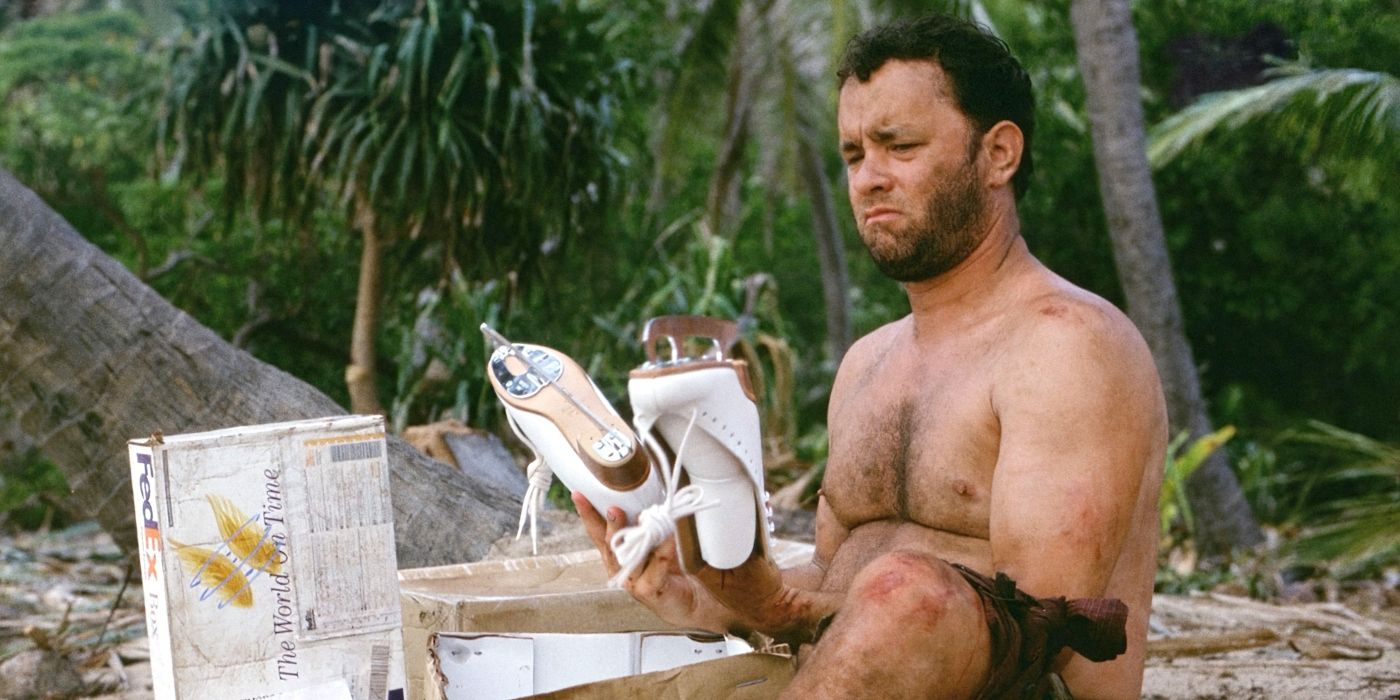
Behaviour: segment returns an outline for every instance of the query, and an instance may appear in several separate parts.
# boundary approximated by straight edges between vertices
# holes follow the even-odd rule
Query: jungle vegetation
[[[573,354],[615,400],[641,355],[634,339],[645,318],[665,313],[704,313],[742,320],[745,351],[760,369],[770,471],[776,484],[793,482],[824,463],[826,391],[850,340],[906,313],[903,291],[874,270],[854,233],[834,138],[835,60],[848,36],[885,18],[940,8],[989,24],[1029,68],[1037,93],[1036,176],[1020,210],[1031,251],[1069,280],[1125,306],[1099,186],[1069,0],[906,1],[678,0],[341,0],[331,3],[281,3],[270,0],[70,0],[0,4],[0,162],[104,251],[226,340],[310,383],[348,408],[386,412],[396,428],[450,418],[491,431],[505,428],[483,376],[481,324]],[[1181,486],[1213,449],[1220,450],[1287,576],[1374,576],[1400,563],[1400,81],[1400,6],[1393,0],[1148,0],[1133,3],[1152,179],[1181,312],[1215,433],[1176,440],[1163,502],[1164,587],[1195,575],[1194,518]],[[6,526],[34,527],[56,516],[54,472],[2,427],[0,506]]]

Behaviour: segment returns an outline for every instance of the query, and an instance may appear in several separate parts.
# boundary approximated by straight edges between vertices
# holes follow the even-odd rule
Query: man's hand
[[[685,574],[680,567],[674,537],[662,543],[629,577],[623,585],[635,598],[668,623],[722,633],[728,631],[735,616],[711,597],[697,581]],[[615,576],[621,568],[609,544],[616,533],[628,525],[624,512],[616,506],[610,509],[605,520],[580,492],[574,492],[573,500],[589,536],[599,550],[608,576]]]
[[[733,570],[720,570],[704,566],[691,577],[681,569],[675,540],[673,536],[658,547],[643,564],[622,584],[634,597],[664,620],[675,625],[721,632],[756,630],[775,637],[797,636],[814,629],[821,618],[835,611],[839,597],[800,590],[783,584],[781,573],[769,559],[758,555]],[[617,507],[610,509],[606,521],[581,493],[575,493],[573,499],[587,532],[600,552],[609,577],[621,569],[609,545],[613,535],[627,525],[625,514]]]

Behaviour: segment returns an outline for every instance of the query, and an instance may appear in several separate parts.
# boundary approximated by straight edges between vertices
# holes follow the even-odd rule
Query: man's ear
[[[1004,120],[995,124],[983,134],[981,141],[982,156],[986,159],[984,173],[990,186],[999,187],[1008,185],[1019,166],[1024,146],[1024,138],[1020,129],[1012,122]]]

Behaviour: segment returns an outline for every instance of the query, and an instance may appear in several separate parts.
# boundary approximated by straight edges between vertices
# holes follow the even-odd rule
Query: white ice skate
[[[573,492],[580,491],[601,514],[613,506],[621,507],[631,521],[638,518],[642,510],[663,500],[663,483],[636,437],[585,372],[573,359],[558,351],[542,346],[510,342],[483,323],[480,329],[495,347],[487,364],[488,379],[504,407],[509,424],[521,440],[534,452],[535,458],[527,467],[528,487],[522,508],[518,537],[529,519],[533,547],[537,550],[536,519],[554,474]]]
[[[726,356],[737,336],[737,326],[730,321],[700,316],[668,316],[651,319],[641,335],[648,361],[630,374],[629,393],[636,428],[667,475],[675,474],[697,504],[686,512],[673,512],[683,566],[690,572],[698,572],[702,564],[721,570],[734,569],[755,556],[768,556],[772,521],[764,481],[761,435],[756,400],[748,378],[746,363]],[[685,352],[687,341],[704,340],[710,347],[696,358]],[[657,341],[665,341],[669,352],[658,358]],[[674,482],[667,489],[674,493],[677,486]]]

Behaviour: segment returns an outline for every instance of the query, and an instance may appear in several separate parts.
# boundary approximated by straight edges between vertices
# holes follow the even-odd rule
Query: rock
[[[403,439],[433,459],[456,466],[464,472],[498,486],[515,498],[523,498],[527,485],[524,474],[499,439],[492,433],[471,428],[454,419],[449,419],[426,425],[407,427],[403,433]]]
[[[775,507],[773,514],[775,529],[774,535],[781,538],[810,543],[814,541],[815,511],[800,509],[788,509]]]
[[[76,697],[83,693],[85,685],[81,676],[70,661],[61,655],[49,650],[33,649],[15,655],[0,665],[0,697],[13,698],[42,698],[48,700],[58,700]]]
[[[443,439],[461,469],[501,488],[507,493],[517,498],[523,498],[527,487],[526,478],[500,440],[492,433],[468,429],[463,432],[450,432],[442,434]]]
[[[42,600],[45,606],[54,610],[62,611],[72,607],[77,600],[71,584],[65,583],[61,583],[48,589],[42,596]]]
[[[1318,597],[1313,585],[1307,582],[1294,582],[1284,584],[1277,597],[1278,601],[1286,604],[1309,603],[1318,602]]]
[[[455,466],[460,467],[444,440],[445,434],[472,430],[459,421],[451,419],[425,425],[411,426],[404,429],[401,437],[412,446],[433,459]]]

